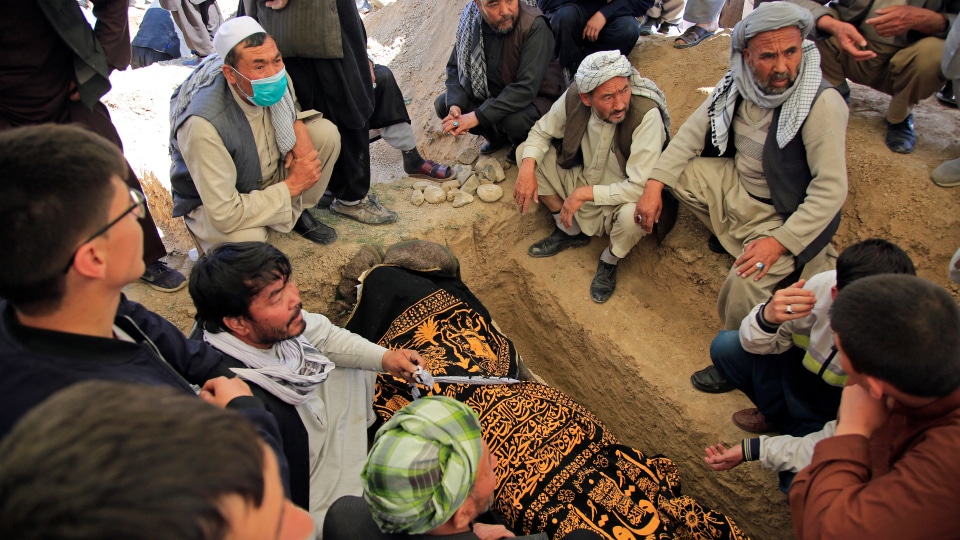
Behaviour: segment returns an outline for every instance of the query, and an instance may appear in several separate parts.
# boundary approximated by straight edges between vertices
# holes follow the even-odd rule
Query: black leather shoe
[[[691,377],[691,382],[695,388],[703,392],[719,394],[728,392],[736,389],[735,385],[723,377],[714,365],[711,365],[694,373]]]
[[[582,233],[575,235],[569,235],[558,228],[554,228],[556,229],[547,237],[531,245],[528,251],[529,256],[540,258],[553,256],[566,249],[580,247],[587,245],[590,241],[590,237]]]
[[[914,148],[916,137],[912,113],[903,121],[896,124],[892,124],[887,121],[887,130],[885,142],[889,149],[895,152],[903,154],[908,154],[912,152]]]
[[[488,139],[481,145],[479,149],[479,153],[483,155],[491,154],[499,150],[504,147],[506,143],[502,141],[496,141]]]
[[[513,165],[517,165],[517,153],[518,145],[511,145],[505,157],[506,161]]]
[[[316,220],[308,211],[304,210],[296,223],[293,230],[305,238],[316,243],[325,245],[333,243],[337,238],[337,234],[334,229]]]
[[[598,267],[590,287],[590,291],[592,300],[597,303],[603,303],[607,301],[613,293],[616,287],[616,279],[617,265],[605,263],[601,260],[598,265]]]
[[[707,243],[708,248],[711,252],[724,255],[728,254],[726,250],[722,244],[719,240],[717,236],[711,235],[708,240]]]

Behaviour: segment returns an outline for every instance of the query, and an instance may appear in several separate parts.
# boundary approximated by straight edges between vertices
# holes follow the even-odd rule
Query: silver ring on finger
[[[764,263],[760,262],[757,262],[756,265],[755,265],[758,270],[762,270],[765,266]]]
[[[793,305],[787,305],[785,310],[787,314],[793,314],[794,312],[792,306]]]

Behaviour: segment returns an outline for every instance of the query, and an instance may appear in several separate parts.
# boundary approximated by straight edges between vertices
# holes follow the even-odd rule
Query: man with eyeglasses
[[[223,367],[221,354],[202,343],[188,340],[176,327],[158,315],[125,298],[122,289],[143,275],[142,232],[137,220],[145,211],[143,196],[122,181],[128,169],[120,151],[108,141],[79,127],[45,125],[13,129],[0,134],[0,170],[4,170],[4,181],[0,183],[0,238],[7,247],[4,264],[0,266],[0,440],[21,416],[55,392],[83,380],[100,379],[170,386],[189,394],[199,394],[202,399],[222,407],[237,409],[256,425],[262,437],[282,456],[276,422],[247,386]],[[49,220],[50,215],[70,217],[65,221]],[[280,464],[286,478],[286,460]]]

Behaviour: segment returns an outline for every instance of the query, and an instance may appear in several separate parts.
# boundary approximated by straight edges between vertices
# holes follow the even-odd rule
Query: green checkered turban
[[[448,521],[465,501],[473,486],[482,452],[481,426],[477,414],[465,404],[444,396],[429,396],[413,402],[398,411],[378,431],[362,473],[365,497],[375,521],[383,533],[422,534]]]

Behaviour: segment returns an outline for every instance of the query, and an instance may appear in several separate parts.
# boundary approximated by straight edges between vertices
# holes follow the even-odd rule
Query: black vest
[[[198,116],[210,122],[217,131],[234,162],[237,176],[236,187],[239,193],[248,193],[261,189],[261,166],[255,140],[249,123],[241,108],[235,101],[228,83],[222,73],[217,75],[213,83],[198,90],[192,97],[185,111],[175,120],[170,145],[172,161],[170,175],[171,188],[173,199],[173,217],[182,217],[203,204],[191,175],[184,161],[175,133],[190,116]],[[171,100],[172,107],[179,92],[179,86]]]
[[[812,175],[807,160],[806,151],[800,131],[782,150],[777,145],[777,128],[781,110],[781,106],[774,110],[770,128],[764,144],[762,161],[763,171],[769,187],[774,208],[785,221],[793,214],[804,200]],[[799,269],[819,253],[832,239],[839,226],[841,212],[838,212],[820,234],[800,253],[796,257],[796,264]],[[703,149],[699,157],[718,157],[733,158],[736,151],[734,141],[732,124],[726,151],[722,153],[712,142],[713,129],[708,126]],[[824,78],[813,102],[818,99],[821,93],[832,86]],[[737,110],[743,98],[738,97]]]

